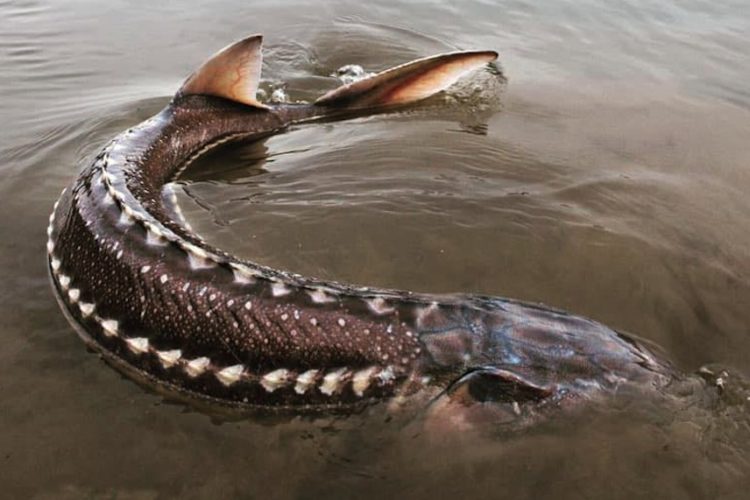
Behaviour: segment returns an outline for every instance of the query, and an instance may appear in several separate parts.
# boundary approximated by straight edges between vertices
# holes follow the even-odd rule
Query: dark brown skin
[[[351,102],[378,103],[377,98],[350,95],[312,105],[286,105],[264,109],[214,96],[179,94],[160,114],[114,139],[62,194],[49,223],[49,262],[55,290],[70,320],[89,344],[135,378],[193,397],[238,407],[306,409],[346,408],[399,395],[445,394],[464,405],[492,402],[512,409],[517,416],[540,407],[556,407],[579,395],[611,392],[624,383],[651,388],[668,383],[671,370],[637,342],[593,321],[534,305],[499,298],[464,295],[436,296],[356,287],[307,278],[245,262],[206,244],[184,226],[172,201],[163,202],[162,186],[176,177],[198,155],[224,142],[251,141],[282,131],[289,123],[352,115]],[[399,75],[399,81],[419,81]]]

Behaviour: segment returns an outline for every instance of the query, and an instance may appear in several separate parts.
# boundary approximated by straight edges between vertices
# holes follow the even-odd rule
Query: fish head
[[[468,419],[527,425],[554,411],[578,408],[588,401],[599,400],[627,386],[646,391],[655,391],[667,384],[672,377],[670,367],[640,341],[615,331],[597,322],[538,305],[500,299],[485,299],[455,307],[435,308],[431,317],[422,318],[420,339],[424,346],[426,372],[447,374],[435,379],[443,381],[444,389],[430,406],[430,412]]]

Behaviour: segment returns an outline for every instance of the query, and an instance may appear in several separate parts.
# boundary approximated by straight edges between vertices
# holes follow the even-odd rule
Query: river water
[[[0,497],[15,498],[335,498],[459,498],[480,496],[523,498],[745,498],[750,484],[750,378],[750,60],[750,4],[744,0],[461,1],[387,2],[308,1],[128,2],[0,0],[0,270]],[[353,416],[229,418],[169,401],[121,377],[84,348],[53,301],[45,266],[45,222],[58,193],[111,136],[158,111],[195,65],[224,44],[254,32],[265,33],[264,91],[281,91],[291,100],[310,100],[338,84],[332,73],[349,63],[373,72],[418,57],[459,48],[498,49],[500,72],[481,71],[448,93],[407,112],[297,128],[259,144],[236,147],[204,159],[174,186],[189,222],[212,243],[265,264],[323,278],[429,292],[477,292],[540,302],[581,314],[659,345],[678,370],[690,375],[705,366],[724,380],[724,391],[697,382],[683,401],[668,405],[634,399],[565,416],[518,433],[449,431],[438,437],[417,425],[401,425],[377,407]]]

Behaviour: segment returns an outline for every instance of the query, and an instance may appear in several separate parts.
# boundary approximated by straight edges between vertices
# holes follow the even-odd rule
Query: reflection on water
[[[408,496],[421,497],[505,496],[713,498],[743,498],[748,488],[750,320],[750,174],[746,147],[750,138],[750,95],[747,91],[750,11],[747,2],[532,1],[410,4],[337,1],[263,4],[229,1],[207,5],[107,3],[0,1],[0,115],[5,126],[0,137],[0,266],[5,270],[0,295],[3,347],[0,351],[0,473],[8,497],[233,497]],[[424,291],[471,291],[538,301],[577,312],[659,344],[680,370],[692,374],[659,399],[630,394],[514,435],[495,428],[438,437],[420,425],[419,416],[391,416],[380,406],[351,417],[238,419],[204,413],[171,403],[127,381],[85,351],[56,308],[44,268],[44,230],[49,210],[59,191],[110,136],[158,111],[191,68],[219,46],[255,30],[267,34],[263,90],[283,89],[291,100],[311,100],[337,84],[331,73],[350,63],[372,72],[412,58],[457,48],[499,49],[507,85],[484,73],[429,104],[408,112],[300,127],[257,144],[238,147],[206,157],[177,185],[184,211],[194,227],[212,243],[262,263],[324,278]]]

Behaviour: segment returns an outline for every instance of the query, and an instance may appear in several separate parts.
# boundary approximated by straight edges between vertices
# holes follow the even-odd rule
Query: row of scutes
[[[72,308],[77,307],[82,318],[97,323],[102,336],[111,339],[120,339],[128,350],[135,355],[151,355],[156,357],[164,369],[179,369],[191,379],[206,374],[212,375],[226,387],[239,383],[258,383],[269,393],[285,388],[292,388],[297,394],[302,395],[315,388],[325,395],[330,396],[340,393],[350,382],[352,392],[362,398],[372,385],[385,386],[393,383],[397,377],[397,368],[391,365],[385,366],[372,366],[354,369],[346,367],[300,370],[280,368],[261,374],[256,373],[241,364],[222,366],[216,364],[206,357],[186,358],[180,349],[161,350],[154,348],[147,337],[128,337],[124,335],[117,320],[100,316],[96,311],[96,303],[82,301],[82,290],[74,284],[72,278],[62,272],[62,262],[56,255],[53,235],[55,216],[59,204],[58,200],[49,219],[47,248],[50,268],[60,290],[62,299]]]

